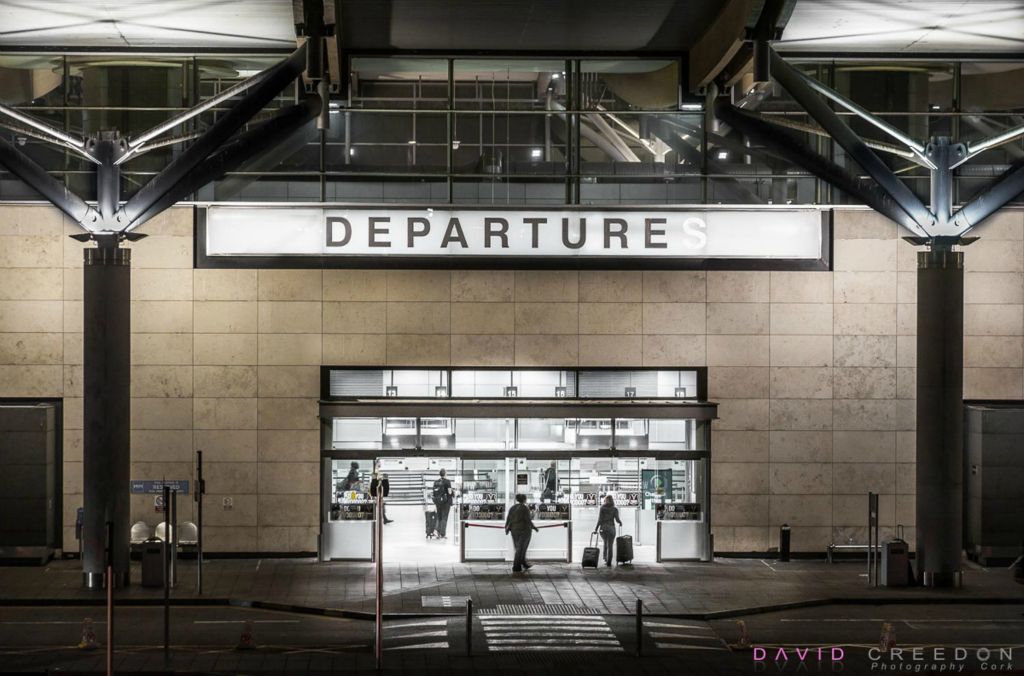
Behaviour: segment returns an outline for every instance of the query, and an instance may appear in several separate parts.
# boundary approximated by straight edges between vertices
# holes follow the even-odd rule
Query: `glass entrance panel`
[[[612,421],[609,417],[602,419],[580,419],[578,423],[575,448],[583,450],[604,449],[612,449]]]
[[[377,449],[382,448],[384,444],[382,436],[382,418],[333,418],[332,423],[332,440],[331,444],[333,449]]]
[[[457,449],[504,450],[511,448],[514,435],[514,427],[511,419],[502,419],[467,418],[455,420],[455,441]]]
[[[517,431],[517,448],[523,450],[537,450],[572,449],[576,448],[577,432],[577,423],[576,419],[552,418],[523,418],[518,420]]]
[[[568,504],[570,492],[570,461],[538,458],[516,458],[514,464],[514,475],[512,483],[515,493],[524,493],[527,497],[527,503],[554,502]]]

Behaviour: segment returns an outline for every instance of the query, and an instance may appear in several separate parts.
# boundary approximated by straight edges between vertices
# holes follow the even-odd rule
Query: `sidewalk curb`
[[[645,612],[644,617],[709,621],[832,605],[1024,605],[1024,598],[1004,597],[939,597],[902,596],[898,597],[831,597],[695,613],[667,613]],[[244,608],[367,621],[374,621],[375,615],[371,612],[301,605],[246,599],[189,597],[170,599],[170,606],[193,607],[223,607]],[[106,601],[102,598],[61,599],[57,598],[13,599],[0,598],[0,607],[90,607],[105,606]],[[464,613],[460,612],[436,612],[384,613],[384,619],[388,620],[448,617],[463,617]],[[163,599],[156,598],[117,599],[117,605],[123,607],[163,607]],[[633,612],[605,614],[609,616],[633,617]]]

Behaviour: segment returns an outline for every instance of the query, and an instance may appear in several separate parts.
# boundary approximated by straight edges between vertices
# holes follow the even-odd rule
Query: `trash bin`
[[[909,553],[908,543],[898,536],[883,543],[883,553],[881,567],[881,578],[883,586],[894,587],[904,587],[909,585]]]
[[[160,539],[153,537],[142,542],[142,587],[162,587],[164,583],[164,544]]]

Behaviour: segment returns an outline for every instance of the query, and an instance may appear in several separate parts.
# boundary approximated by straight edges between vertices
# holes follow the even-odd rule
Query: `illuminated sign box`
[[[545,209],[235,206],[213,205],[199,211],[197,246],[199,267],[520,267],[671,268],[828,269],[829,231],[827,212],[807,208],[719,209]]]

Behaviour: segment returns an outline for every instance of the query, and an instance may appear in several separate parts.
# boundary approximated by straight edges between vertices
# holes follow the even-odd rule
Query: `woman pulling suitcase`
[[[616,522],[620,528],[623,525],[620,519],[618,510],[611,495],[607,495],[604,500],[604,503],[599,510],[598,521],[594,531],[595,534],[599,532],[603,541],[603,552],[606,566],[610,567],[612,564],[612,553],[616,538]]]

